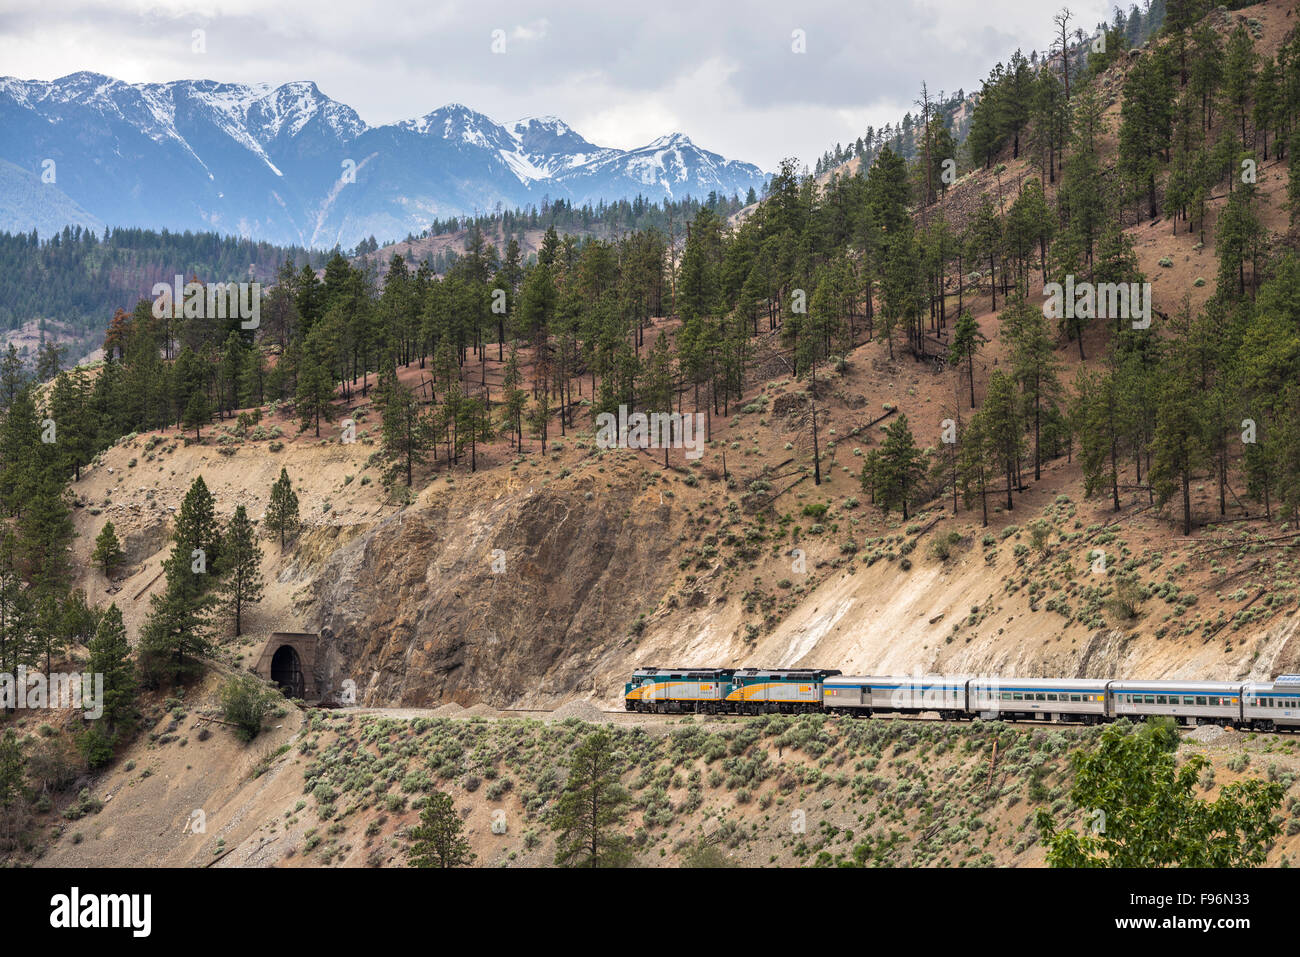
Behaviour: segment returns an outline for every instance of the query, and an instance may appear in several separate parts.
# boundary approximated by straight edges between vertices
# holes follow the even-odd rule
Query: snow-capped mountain
[[[528,117],[504,126],[460,104],[451,104],[412,120],[371,128],[351,108],[324,95],[314,83],[232,84],[203,80],[136,85],[84,71],[47,82],[0,77],[0,190],[0,229],[30,230],[71,212],[87,222],[178,229],[212,229],[282,243],[349,247],[364,237],[396,238],[425,229],[431,219],[564,198],[577,204],[642,196],[652,200],[761,189],[767,176],[757,167],[702,150],[681,133],[663,137],[641,148],[627,151],[594,146],[556,116]]]
[[[536,179],[559,175],[600,160],[619,151],[595,147],[561,120],[552,116],[522,118],[507,127],[517,145],[516,153],[529,163],[530,168],[537,171]]]
[[[751,180],[754,167],[699,148],[685,134],[675,133],[657,139],[643,147],[627,151],[607,150],[567,169],[556,177],[571,193],[592,196],[626,195],[640,193],[646,196],[680,198],[688,194],[702,196],[713,190],[728,195],[737,190],[734,184]],[[744,196],[747,186],[738,191]]]

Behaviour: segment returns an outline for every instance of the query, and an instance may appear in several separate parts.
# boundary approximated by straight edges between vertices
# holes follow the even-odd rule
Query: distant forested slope
[[[82,331],[103,330],[116,309],[148,295],[155,282],[170,280],[178,273],[208,281],[250,280],[270,283],[283,260],[322,266],[328,255],[211,233],[157,231],[137,228],[106,229],[100,232],[73,225],[45,238],[37,233],[0,233],[0,330],[14,330],[31,319],[55,319]]]

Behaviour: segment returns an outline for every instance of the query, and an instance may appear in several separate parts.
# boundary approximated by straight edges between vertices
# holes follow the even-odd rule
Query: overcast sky
[[[326,95],[352,106],[371,126],[417,116],[450,102],[460,102],[501,122],[532,115],[555,114],[597,145],[632,149],[668,132],[682,131],[705,148],[773,170],[789,154],[811,164],[827,148],[902,117],[927,82],[932,92],[978,89],[979,80],[1017,48],[1044,50],[1051,41],[1053,15],[1067,0],[886,0],[757,0],[745,4],[710,0],[610,0],[551,3],[421,0],[409,3],[339,2],[335,0],[224,0],[209,3],[0,0],[0,72],[26,79],[48,79],[87,69],[133,82],[202,78],[233,82],[315,81]],[[1113,10],[1113,0],[1068,0],[1078,24],[1089,30]],[[206,53],[192,53],[194,29],[204,29]],[[796,53],[796,31],[801,31],[806,52]]]

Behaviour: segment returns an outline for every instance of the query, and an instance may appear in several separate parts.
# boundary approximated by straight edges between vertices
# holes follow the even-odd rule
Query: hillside
[[[591,427],[515,458],[498,442],[472,483],[454,472],[434,479],[409,506],[387,505],[372,465],[374,419],[357,410],[358,443],[339,444],[336,422],[320,441],[284,419],[266,424],[268,439],[185,446],[175,433],[131,438],[111,450],[75,484],[79,584],[93,601],[116,600],[131,627],[143,621],[167,545],[167,519],[195,477],[204,476],[223,518],[242,503],[257,520],[280,467],[290,470],[306,522],[297,544],[283,555],[269,542],[262,567],[270,587],[239,650],[249,654],[272,630],[327,633],[324,679],[333,690],[351,676],[365,705],[434,707],[443,700],[507,707],[553,707],[575,694],[615,705],[629,669],[645,660],[828,667],[867,672],[957,671],[1100,676],[1126,671],[1152,677],[1267,678],[1295,659],[1295,560],[1283,550],[1258,552],[1246,538],[1239,549],[1210,553],[1211,543],[1249,534],[1250,524],[1228,525],[1212,536],[1183,541],[1169,516],[1156,514],[1144,493],[1126,493],[1119,517],[1104,499],[1083,499],[1078,465],[1054,460],[1011,512],[993,503],[987,530],[976,507],[951,517],[951,499],[906,522],[865,505],[856,472],[883,425],[862,427],[894,405],[921,428],[956,414],[960,370],[936,374],[906,360],[889,363],[883,343],[871,343],[847,356],[845,371],[825,378],[829,467],[820,488],[806,476],[772,503],[775,514],[752,511],[756,481],[789,486],[764,470],[808,442],[799,426],[800,391],[784,378],[764,383],[732,418],[715,420],[713,443],[690,467],[679,450],[667,471],[646,452],[595,449]],[[1101,607],[1112,586],[1106,575],[1093,584],[1088,554],[1098,546],[1126,559],[1155,590],[1174,580],[1174,594],[1146,603],[1138,620],[1116,629]],[[103,519],[113,519],[132,564],[109,586],[88,558]],[[1052,528],[1043,551],[1029,550],[1030,526],[1041,519]],[[1214,487],[1199,485],[1194,507],[1207,521],[1213,513]],[[947,562],[932,555],[930,544],[954,533],[960,538]],[[1205,637],[1220,622],[1252,608],[1245,625]],[[793,572],[795,546],[806,552],[806,576]],[[506,574],[491,571],[496,549],[505,552]],[[802,513],[812,503],[830,506],[820,519]],[[1198,597],[1190,608],[1175,600],[1188,592]]]
[[[554,857],[554,839],[540,813],[564,783],[558,765],[590,726],[575,718],[468,717],[402,713],[290,710],[251,745],[241,745],[227,730],[203,718],[213,710],[211,682],[151,710],[152,728],[95,787],[95,799],[42,828],[39,866],[377,867],[402,865],[424,795],[434,786],[452,795],[479,867],[545,867]],[[1044,857],[1033,815],[1049,805],[1066,821],[1086,823],[1086,816],[1069,803],[1069,753],[1097,736],[1095,729],[1041,729],[982,722],[961,728],[930,721],[879,720],[860,722],[809,717],[703,720],[627,716],[608,726],[631,769],[622,776],[633,803],[635,861],[643,866],[1041,866]],[[1179,757],[1201,754],[1211,762],[1197,792],[1211,800],[1226,784],[1263,771],[1290,789],[1300,773],[1294,741],[1208,729],[1183,741]],[[1270,850],[1269,864],[1288,864],[1300,850],[1300,830],[1290,829]]]

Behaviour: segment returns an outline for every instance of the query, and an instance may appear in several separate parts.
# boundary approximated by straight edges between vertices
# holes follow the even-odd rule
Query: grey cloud
[[[240,0],[206,8],[147,8],[144,13],[86,0],[52,9],[38,5],[0,13],[0,50],[9,72],[43,80],[82,69],[113,73],[116,63],[137,64],[130,81],[205,78],[242,82],[312,80],[328,95],[353,107],[372,125],[413,117],[455,100],[502,121],[533,114],[557,114],[583,133],[580,117],[614,113],[625,118],[617,135],[645,140],[670,130],[649,128],[641,106],[651,100],[689,126],[684,130],[702,145],[772,169],[785,154],[811,161],[827,147],[864,131],[833,111],[850,112],[878,125],[898,119],[894,112],[873,115],[871,104],[912,103],[924,79],[934,91],[974,90],[993,64],[1019,48],[1043,50],[1050,41],[1054,5],[1027,0],[1004,0],[984,10],[965,1],[873,0],[834,3],[767,0],[741,5],[721,0],[669,0],[654,4],[583,1],[542,5],[521,2],[437,3],[396,7],[286,0],[271,5]],[[719,89],[692,91],[682,81],[711,61],[733,70]],[[1082,26],[1106,17],[1110,2],[1071,3]],[[207,54],[188,54],[191,29],[207,30]],[[806,30],[808,53],[791,53],[791,30]],[[492,30],[506,33],[506,54],[491,53]],[[788,122],[792,112],[803,109],[818,123]],[[625,149],[639,142],[610,142]]]

